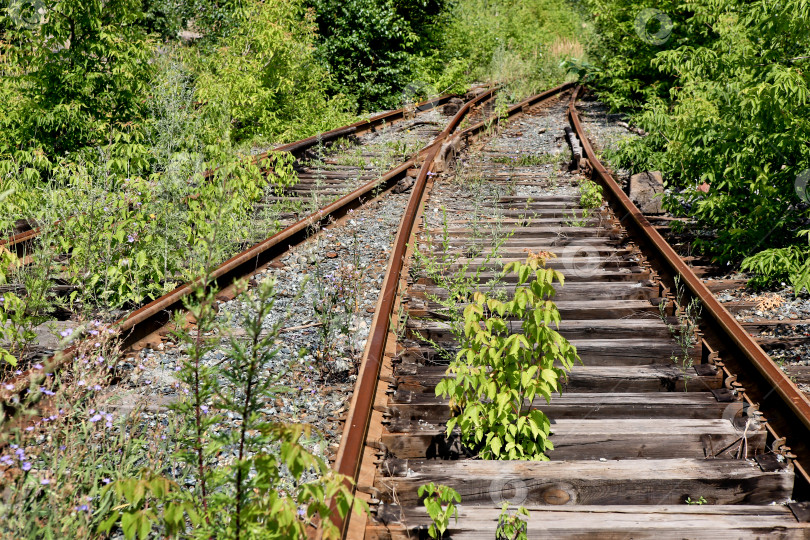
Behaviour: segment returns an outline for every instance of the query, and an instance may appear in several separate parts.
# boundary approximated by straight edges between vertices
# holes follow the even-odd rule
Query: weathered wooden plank
[[[684,371],[674,366],[655,365],[643,366],[583,366],[575,365],[570,372],[568,381],[563,384],[564,392],[650,392],[673,391],[707,391],[722,387],[722,376],[719,372],[712,376],[699,376],[693,371]],[[436,384],[445,374],[446,366],[425,366],[419,368],[417,375],[397,375],[397,384],[399,389],[433,393]]]
[[[712,419],[735,416],[742,410],[741,402],[726,403],[720,402],[709,392],[662,392],[642,393],[569,393],[554,396],[550,404],[540,397],[533,401],[534,406],[541,409],[550,419],[579,418],[599,419],[605,418],[671,418]],[[428,393],[421,393],[399,390],[391,396],[387,411],[392,419],[399,419],[412,422],[423,420],[434,424],[444,422],[449,418],[449,408],[447,399]]]
[[[621,230],[615,227],[572,227],[561,225],[557,226],[537,227],[522,227],[509,231],[511,234],[511,238],[529,238],[533,240],[550,239],[556,238],[561,235],[572,237],[607,238],[619,238],[621,234]],[[465,239],[481,235],[481,231],[475,231],[465,228],[449,228],[446,233],[456,239]],[[441,238],[444,231],[440,229],[432,229],[425,232],[436,238]]]
[[[649,280],[651,274],[648,269],[638,266],[628,266],[612,265],[607,262],[595,261],[591,264],[585,257],[580,260],[571,260],[568,265],[557,268],[564,274],[566,283],[584,282],[601,283],[608,282],[635,281],[639,282]],[[478,272],[478,268],[470,265],[464,275],[470,277],[477,277],[480,283],[484,284],[496,279],[505,284],[517,283],[518,278],[516,274],[503,275],[493,272]],[[453,271],[452,267],[449,271]]]
[[[457,490],[466,504],[497,504],[502,501],[523,498],[523,503],[542,505],[601,504],[658,505],[683,503],[688,498],[704,497],[709,504],[765,504],[786,502],[792,495],[793,471],[786,469],[765,473],[752,460],[673,459],[645,459],[606,461],[550,461],[546,462],[466,460],[458,461],[395,460],[390,458],[380,467],[381,473],[389,477],[379,477],[376,486],[391,503],[393,492],[401,505],[416,504],[418,487],[427,482],[446,485]]]
[[[636,318],[647,321],[657,319],[659,315],[659,308],[648,300],[566,300],[554,301],[564,322],[570,320]],[[445,316],[441,311],[442,305],[422,297],[409,296],[408,311],[411,316],[418,318]],[[462,310],[466,307],[467,303],[460,303],[458,307]]]
[[[734,425],[727,419],[608,419],[559,419],[551,427],[551,440],[555,448],[546,455],[553,460],[625,459],[640,458],[697,458],[708,457],[731,459],[741,456],[751,457],[764,452],[766,431],[751,428],[747,431]],[[388,425],[389,432],[381,438],[391,455],[404,459],[422,459],[447,458],[476,453],[461,451],[456,439],[458,432],[447,438],[444,426],[421,421],[413,422],[396,420]]]
[[[584,282],[566,283],[563,287],[555,282],[554,287],[556,293],[553,300],[605,300],[610,299],[619,300],[623,299],[646,300],[659,297],[660,287],[649,281],[639,282]],[[409,289],[409,295],[434,295],[438,298],[448,298],[448,292],[444,289],[436,286],[416,284]],[[502,290],[506,292],[514,292],[515,285],[492,287],[493,292]]]
[[[583,247],[576,251],[572,250],[557,250],[556,256],[548,259],[545,264],[549,268],[564,269],[576,263],[583,264],[594,267],[605,267],[622,268],[638,266],[639,262],[634,254],[628,250],[612,250],[602,253],[588,249]],[[487,269],[491,272],[496,271],[506,264],[513,262],[525,262],[526,254],[514,256],[507,256],[500,252],[497,257],[486,257],[462,258],[447,267],[448,272],[453,272],[463,267]]]
[[[584,239],[571,239],[571,244],[559,243],[535,248],[534,252],[543,251],[550,252],[561,257],[572,251],[576,254],[585,252],[593,256],[608,256],[625,257],[636,253],[630,248],[621,247],[616,241],[601,239]],[[518,245],[511,246],[507,243],[499,247],[496,252],[491,244],[477,243],[473,254],[475,259],[481,261],[485,258],[497,256],[502,259],[511,260],[525,261],[527,256],[526,248]],[[453,262],[467,260],[470,255],[469,244],[465,242],[449,240],[449,249],[445,250],[443,244],[434,238],[434,244],[420,244],[421,247],[432,248],[430,252],[433,256],[442,257],[446,256],[445,260]],[[537,244],[531,240],[515,239],[524,244],[530,242]],[[559,241],[565,240],[562,237]]]
[[[704,279],[703,283],[712,293],[716,293],[728,290],[745,288],[748,280],[742,279]]]
[[[586,538],[598,538],[602,540],[682,540],[686,538],[702,538],[714,540],[767,539],[796,539],[810,537],[810,525],[798,523],[788,508],[777,505],[680,505],[667,506],[656,505],[624,506],[598,506],[582,505],[566,507],[528,506],[528,537],[534,539],[563,540],[582,540]],[[386,508],[380,513],[391,516],[399,516],[399,521],[386,526],[381,524],[369,527],[365,540],[427,539],[426,530],[431,521],[422,505]],[[494,536],[501,509],[494,506],[464,505],[459,506],[458,522],[450,521],[448,537],[469,540],[491,540]]]
[[[559,326],[558,331],[569,340],[580,339],[652,339],[671,340],[671,334],[668,328],[660,318],[654,319],[626,318],[628,319],[589,319],[585,320],[563,319]],[[432,340],[446,340],[453,337],[450,323],[410,318],[406,324],[408,329]],[[507,323],[511,332],[521,332],[521,321],[511,320]]]
[[[664,337],[640,339],[621,338],[615,339],[569,339],[570,343],[575,346],[583,364],[587,366],[633,366],[659,364],[664,365],[673,365],[673,357],[681,360],[683,352],[672,339]],[[456,347],[455,342],[448,334],[440,338],[433,338],[433,343],[450,348]],[[700,361],[701,353],[696,346],[689,351],[689,356],[695,364]]]
[[[536,253],[540,251],[552,251],[556,248],[568,246],[609,246],[620,247],[622,239],[617,237],[574,237],[563,235],[553,238],[536,238],[510,237],[500,242],[499,253],[512,252],[523,249],[528,249]],[[465,250],[471,245],[481,250],[477,255],[490,253],[493,248],[493,240],[489,238],[457,238],[449,237],[447,241],[447,247],[453,252],[457,250]],[[428,241],[428,237],[424,234],[419,237],[417,247],[421,252],[444,253],[443,237],[439,236],[433,236],[432,241]]]

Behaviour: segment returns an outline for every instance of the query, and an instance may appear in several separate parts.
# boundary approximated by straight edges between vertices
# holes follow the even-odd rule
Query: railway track
[[[274,148],[273,152],[289,152],[295,157],[294,168],[298,181],[280,190],[275,188],[267,190],[263,198],[255,207],[253,237],[244,238],[232,246],[232,253],[247,248],[217,269],[234,268],[234,261],[248,253],[262,252],[249,249],[257,243],[267,246],[266,239],[280,231],[279,241],[299,241],[307,235],[305,223],[326,222],[339,216],[350,208],[400,183],[399,188],[404,189],[412,183],[420,153],[452,118],[452,114],[442,114],[442,110],[455,96],[445,95],[409,107],[392,111],[316,136]],[[75,313],[59,308],[52,322],[41,325],[35,330],[39,337],[27,348],[28,354],[23,363],[33,363],[34,359],[54,352],[49,326],[55,322],[61,330],[70,329]],[[143,334],[132,331],[133,325],[142,324],[144,315],[165,310],[167,298],[180,299],[188,289],[182,286],[133,314],[124,314],[114,325],[128,333],[124,345],[136,342]],[[31,253],[39,248],[43,228],[37,227],[17,234],[0,242],[0,249],[15,250],[23,266],[33,263]],[[54,278],[48,294],[53,298],[68,296],[79,287],[66,282],[58,273],[51,272]],[[26,292],[23,284],[12,282],[0,286],[0,293],[11,292],[24,296]],[[57,267],[64,263],[70,253],[57,253]],[[257,163],[269,154],[264,153],[250,158]],[[109,320],[101,310],[94,317]],[[483,113],[477,109],[471,112],[474,117]],[[49,227],[59,230],[59,222]],[[213,177],[209,170],[204,177]]]
[[[210,272],[207,286],[217,288],[219,304],[234,299],[237,292],[234,285],[238,280],[266,273],[272,263],[326,228],[346,220],[348,214],[375,199],[397,191],[409,189],[426,154],[438,149],[465,117],[474,120],[489,112],[495,90],[482,89],[471,94],[467,101],[453,107],[457,114],[444,115],[438,110],[453,97],[445,96],[417,105],[415,110],[398,110],[316,137],[283,146],[280,150],[292,152],[298,157],[295,168],[302,181],[281,193],[275,192],[258,207],[259,214],[264,206],[280,203],[284,210],[273,214],[274,226],[282,230],[262,240],[224,262]],[[184,309],[184,301],[195,289],[198,281],[191,281],[121,317],[109,325],[126,360],[134,360],[137,351],[163,343],[171,331],[174,314]],[[68,366],[85,342],[94,338],[85,332],[70,345],[33,366],[25,366],[4,378],[0,396],[4,411],[12,416],[4,418],[4,428],[16,425],[14,417],[35,387],[44,380],[44,372],[58,370]],[[23,422],[35,427],[41,425],[41,419],[32,416]],[[337,142],[337,148],[324,148],[329,141]],[[108,391],[111,397],[118,391],[113,388]],[[358,135],[361,139],[347,140]]]
[[[296,208],[295,200],[307,191],[322,196],[333,195],[336,191],[345,194],[347,187],[356,186],[357,181],[370,179],[374,172],[379,172],[379,167],[374,167],[390,156],[384,156],[381,147],[355,155],[362,164],[343,168],[339,163],[330,162],[329,155],[335,153],[330,145],[352,143],[362,146],[362,139],[375,139],[379,132],[390,130],[394,126],[426,114],[435,113],[450,102],[455,96],[447,94],[399,109],[379,114],[364,120],[297,141],[279,146],[246,159],[258,164],[272,152],[292,154],[296,159],[296,168],[301,174],[300,186],[285,187],[284,196],[275,199],[289,201],[291,208]],[[37,246],[33,243],[42,233],[42,227],[28,219],[20,219],[13,234],[0,240],[0,246],[15,251],[22,258]],[[432,129],[438,122],[434,119],[426,122],[412,122],[417,128],[412,140],[429,140],[431,133],[436,134],[441,129]],[[214,175],[214,170],[206,170],[202,180],[210,180]],[[296,212],[288,212],[286,217],[293,217]],[[268,205],[273,200],[264,200],[264,206]],[[403,140],[405,151],[409,145]],[[349,183],[350,178],[356,182]]]
[[[450,520],[447,534],[454,538],[494,538],[502,503],[528,508],[528,538],[808,538],[808,402],[645,219],[597,159],[582,130],[576,108],[577,90],[562,86],[512,108],[505,126],[494,135],[474,126],[446,144],[450,157],[466,143],[470,146],[448,170],[445,157],[421,186],[417,183],[399,234],[334,467],[357,480],[357,491],[371,504],[372,516],[343,522],[344,537],[374,539],[426,537],[430,520],[417,490],[428,482],[453,488],[461,495],[458,521]],[[473,291],[512,292],[516,282],[498,274],[503,264],[527,259],[527,252],[553,254],[547,264],[566,275],[554,298],[561,316],[560,333],[576,347],[582,363],[573,366],[561,392],[548,403],[536,396],[533,404],[551,418],[550,462],[480,460],[478,451],[461,444],[458,428],[448,436],[445,426],[452,413],[447,399],[436,396],[435,387],[446,375],[448,361],[460,349],[458,312],[473,299]],[[606,199],[594,208],[583,207],[587,175],[601,184]],[[561,171],[560,148],[567,129],[573,134],[574,172]]]

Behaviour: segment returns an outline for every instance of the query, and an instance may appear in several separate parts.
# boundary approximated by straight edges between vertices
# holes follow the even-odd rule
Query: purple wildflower
[[[71,328],[67,328],[64,330],[59,332],[59,334],[63,337],[68,337],[73,333],[73,329]]]
[[[46,478],[43,478],[40,483],[42,484],[40,485],[48,485],[50,484],[50,480]]]
[[[21,468],[22,468],[23,471],[30,471],[30,470],[32,466],[30,462],[24,462]]]
[[[14,389],[14,385],[10,384],[6,384],[4,385],[5,389],[10,391]]]
[[[38,363],[33,366],[33,369],[40,370],[44,369],[43,368],[43,365],[39,363]]]
[[[94,423],[102,419],[102,417],[100,414],[96,414],[89,419],[90,422]]]

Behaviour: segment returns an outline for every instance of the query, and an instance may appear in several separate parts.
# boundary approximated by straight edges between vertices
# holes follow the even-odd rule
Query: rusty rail
[[[428,176],[442,144],[459,124],[470,108],[483,97],[489,97],[490,91],[464,106],[439,136],[428,153],[417,178],[406,210],[401,221],[398,234],[375,313],[375,318],[354,391],[355,398],[347,417],[334,469],[356,481],[359,474],[375,396],[392,314],[405,255],[415,222],[415,218],[423,199]],[[515,115],[530,107],[557,95],[573,87],[573,83],[568,83],[531,97],[509,108],[506,113],[507,118]],[[498,117],[493,115],[487,119],[468,128],[455,136],[462,137],[477,134]],[[332,519],[340,526],[345,538],[349,519],[340,520],[333,511]]]
[[[649,250],[672,276],[680,275],[689,290],[704,305],[703,318],[730,340],[736,353],[735,360],[744,359],[757,372],[770,388],[762,399],[767,399],[774,390],[792,414],[794,422],[788,422],[791,428],[791,450],[797,451],[794,428],[804,427],[803,441],[810,439],[810,401],[775,363],[742,326],[723,306],[646,218],[596,156],[592,146],[583,129],[576,106],[576,101],[582,89],[581,85],[574,92],[569,103],[568,116],[581,142],[585,154],[593,168],[593,172],[607,189],[609,195],[625,214],[621,222],[628,222]],[[808,480],[806,469],[800,462],[794,462],[804,479]],[[810,453],[801,452],[802,461],[810,460]]]

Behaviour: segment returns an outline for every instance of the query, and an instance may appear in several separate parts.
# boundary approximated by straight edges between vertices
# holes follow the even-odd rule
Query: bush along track
[[[691,216],[706,233],[697,238],[695,246],[720,262],[734,262],[753,274],[752,286],[787,282],[796,295],[810,290],[810,253],[807,240],[810,218],[806,186],[810,175],[810,133],[806,120],[810,114],[810,76],[806,66],[810,53],[806,35],[810,14],[807,4],[801,0],[757,3],[709,0],[685,3],[616,2],[609,0],[589,0],[599,34],[591,53],[597,65],[591,75],[599,97],[614,108],[630,112],[634,123],[650,135],[628,140],[610,155],[614,164],[630,168],[632,172],[662,170],[672,193],[666,204],[674,213]]]
[[[674,300],[640,247],[602,197],[614,198],[613,188],[578,174],[564,143],[568,99],[539,104],[473,140],[452,166],[433,178],[421,212],[421,227],[411,239],[413,256],[403,272],[401,305],[386,351],[359,473],[365,484],[357,490],[371,503],[371,517],[349,518],[348,533],[362,526],[371,538],[407,537],[420,531],[436,538],[442,531],[455,538],[477,538],[484,534],[555,538],[646,533],[681,539],[685,522],[710,535],[802,536],[801,507],[787,507],[801,479],[752,406],[746,391],[760,387],[735,385],[719,356],[694,330],[714,314],[715,305],[684,311]],[[560,333],[543,332],[541,348],[531,343],[539,327]],[[510,362],[530,364],[535,370],[509,371]],[[538,390],[532,399],[520,399],[521,388]],[[557,155],[557,159],[521,159],[524,155]],[[564,286],[556,281],[557,271],[564,275]],[[546,363],[556,371],[541,374]]]
[[[762,287],[751,281],[755,276],[752,272],[742,271],[734,264],[721,264],[694,248],[695,240],[712,238],[713,234],[690,217],[653,213],[659,211],[656,196],[650,210],[648,206],[640,206],[645,215],[672,247],[702,280],[715,296],[791,379],[806,394],[810,393],[810,349],[807,338],[810,315],[810,303],[806,294],[796,292],[789,280],[778,281]],[[618,141],[638,136],[629,134],[632,129],[620,114],[610,113],[604,104],[593,100],[593,94],[586,94],[577,103],[585,130],[594,145],[606,155],[616,150]],[[625,191],[629,191],[629,170],[618,169],[615,173],[623,185]]]

